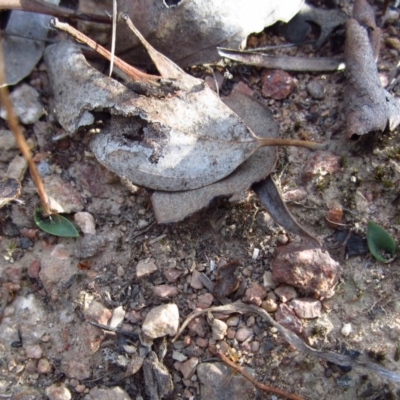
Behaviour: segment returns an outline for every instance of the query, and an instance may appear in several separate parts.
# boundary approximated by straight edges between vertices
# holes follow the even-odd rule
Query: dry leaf
[[[331,33],[337,28],[345,23],[348,17],[342,10],[333,8],[331,9],[319,8],[305,3],[301,7],[299,11],[289,23],[284,26],[285,38],[289,41],[295,43],[300,43],[306,41],[308,34],[312,31],[312,27],[311,23],[317,25],[320,29],[319,37],[317,39],[315,46],[318,47],[322,46],[326,41]]]
[[[96,135],[91,143],[91,148],[97,159],[110,170],[136,184],[152,189],[168,191],[190,190],[209,185],[222,179],[230,174],[259,148],[266,145],[295,145],[318,149],[322,145],[301,141],[283,140],[257,137],[231,109],[222,103],[215,93],[200,80],[188,75],[164,56],[151,47],[130,22],[131,27],[146,47],[162,76],[175,79],[173,83],[175,94],[164,97],[137,96],[133,91],[129,100],[129,91],[117,82],[106,78],[89,66],[83,56],[77,53],[77,49],[63,43],[51,46],[46,52],[46,59],[49,69],[49,75],[53,83],[57,112],[60,122],[68,131],[79,126],[92,123],[94,118],[88,111],[107,111],[112,115],[101,133]]]
[[[392,131],[400,122],[400,102],[381,86],[375,61],[379,45],[376,41],[379,34],[371,15],[372,11],[367,9],[368,3],[363,1],[358,3],[354,11],[355,17],[360,18],[360,23],[355,19],[348,20],[346,24],[345,56],[347,81],[344,98],[344,110],[346,118],[346,134],[348,138],[356,139],[361,135],[376,131],[384,131],[387,127]],[[368,31],[372,28],[376,33],[369,38]],[[366,23],[366,27],[359,24]]]
[[[297,13],[304,0],[268,0],[251,0],[247,1],[237,0],[227,2],[210,0],[200,0],[178,1],[176,6],[170,7],[162,0],[119,0],[118,5],[120,10],[127,12],[139,30],[150,43],[159,51],[175,62],[184,67],[196,64],[211,63],[219,60],[219,56],[216,50],[217,46],[237,48],[243,43],[251,32],[259,32],[278,21],[288,21]],[[124,58],[134,64],[144,60],[148,61],[139,40],[133,37],[124,24],[119,24],[117,31],[117,54],[123,54]]]
[[[7,85],[14,85],[30,74],[33,69],[41,58],[46,44],[45,40],[47,37],[49,24],[51,16],[30,12],[15,10],[10,14],[3,36],[2,43],[4,55],[4,66]],[[58,4],[59,0],[52,3]]]
[[[153,208],[156,218],[159,223],[167,223],[179,221],[199,210],[207,206],[213,198],[220,196],[230,196],[236,193],[241,193],[248,189],[254,181],[258,181],[266,177],[275,166],[277,158],[277,152],[276,148],[270,147],[266,147],[259,150],[235,170],[231,175],[220,181],[208,186],[194,190],[177,192],[165,192],[157,191],[152,196],[152,202]],[[279,133],[279,128],[277,124],[273,119],[272,114],[266,106],[253,98],[244,94],[234,90],[230,96],[222,99],[230,108],[238,114],[252,131],[261,137],[277,137]]]
[[[293,233],[307,240],[311,244],[312,248],[318,248],[322,246],[318,239],[308,232],[300,225],[296,221],[293,217],[283,201],[271,177],[269,175],[266,179],[253,185],[253,189],[259,198],[262,204],[274,220],[285,229],[289,232]]]

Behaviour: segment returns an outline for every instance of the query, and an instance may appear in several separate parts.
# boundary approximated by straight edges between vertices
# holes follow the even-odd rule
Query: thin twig
[[[111,54],[110,67],[109,76],[111,77],[113,69],[114,62],[115,56],[116,33],[117,25],[117,0],[113,0],[112,28],[111,49]]]
[[[242,375],[246,379],[252,383],[258,390],[273,393],[280,396],[293,400],[303,400],[303,398],[294,394],[266,385],[256,380],[241,367],[233,362],[220,351],[218,351],[217,354],[220,359],[226,364]]]
[[[57,18],[52,18],[52,24],[55,28],[63,31],[69,34],[76,40],[85,44],[92,49],[110,61],[111,59],[111,53],[103,47],[85,35],[68,24],[60,22]],[[151,84],[153,84],[158,81],[160,77],[152,75],[147,74],[133,67],[117,57],[115,57],[114,65],[127,75],[134,81],[139,82],[145,82]]]
[[[94,14],[81,13],[64,7],[60,7],[40,0],[2,0],[0,3],[0,10],[19,10],[55,16],[61,18],[68,18],[107,24],[111,24],[110,18],[106,16]]]
[[[4,57],[2,49],[0,49],[0,100],[6,112],[6,119],[10,129],[13,133],[17,144],[28,164],[30,172],[40,198],[43,210],[43,215],[48,216],[52,213],[48,202],[48,198],[45,192],[44,186],[31,155],[29,148],[25,139],[20,125],[14,113],[12,105],[9,96],[8,89],[5,82],[4,61]]]

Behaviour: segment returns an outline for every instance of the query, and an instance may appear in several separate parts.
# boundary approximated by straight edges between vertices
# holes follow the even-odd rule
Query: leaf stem
[[[270,138],[258,138],[260,145],[260,147],[271,146],[289,146],[302,147],[307,148],[311,150],[321,150],[325,149],[326,145],[325,143],[320,143],[308,141],[290,139]]]

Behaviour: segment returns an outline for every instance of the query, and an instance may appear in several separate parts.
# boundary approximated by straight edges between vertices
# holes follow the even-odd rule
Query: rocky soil
[[[301,240],[277,225],[265,211],[252,191],[238,195],[234,201],[219,199],[181,223],[158,225],[153,215],[149,191],[124,182],[101,166],[89,151],[90,131],[52,141],[63,133],[57,121],[45,65],[42,61],[27,79],[12,89],[12,96],[21,103],[18,111],[47,191],[82,232],[78,239],[54,237],[38,230],[32,219],[39,202],[35,187],[4,120],[0,122],[0,177],[13,176],[22,179],[21,202],[12,202],[0,210],[0,398],[29,399],[239,399],[278,398],[256,390],[252,384],[217,359],[218,348],[259,381],[307,399],[400,399],[400,384],[365,368],[340,366],[315,358],[289,345],[277,329],[257,314],[207,312],[193,319],[174,342],[172,338],[190,313],[237,300],[264,308],[277,321],[294,332],[315,349],[362,357],[400,375],[400,261],[382,264],[370,255],[364,241],[368,219],[382,226],[400,244],[400,137],[398,127],[394,132],[373,134],[353,144],[343,136],[342,104],[345,81],[343,72],[321,74],[293,73],[278,76],[284,94],[268,93],[269,74],[258,68],[229,65],[233,78],[224,88],[238,82],[270,108],[281,129],[281,136],[329,142],[329,150],[314,152],[297,148],[281,148],[273,178],[295,219],[323,243],[323,251],[284,254]],[[395,45],[400,29],[399,13],[395,11],[383,30],[383,42],[378,66],[382,83],[388,86],[399,59],[400,48]],[[284,42],[271,28],[249,40],[251,46]],[[340,53],[342,45],[329,43],[319,50],[319,56]],[[311,46],[277,51],[292,55],[313,52]],[[400,83],[391,88],[400,97]],[[300,266],[296,276],[291,275],[295,265]]]

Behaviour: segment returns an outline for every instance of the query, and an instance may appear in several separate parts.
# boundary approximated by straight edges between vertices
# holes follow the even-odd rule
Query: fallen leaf
[[[241,165],[229,176],[211,185],[201,188],[188,191],[170,192],[156,191],[151,197],[154,214],[159,223],[167,223],[179,221],[199,210],[207,206],[213,198],[220,196],[229,196],[243,192],[249,188],[253,182],[258,181],[266,177],[275,166],[277,159],[277,152],[276,148],[270,147],[266,147],[259,150]],[[270,111],[266,106],[255,99],[249,96],[234,90],[230,96],[221,100],[240,116],[243,120],[258,136],[273,137],[277,137],[279,133],[279,127],[274,120]]]
[[[330,9],[320,8],[304,3],[297,14],[283,27],[286,39],[294,43],[300,43],[306,41],[308,35],[312,30],[312,24],[316,25],[321,29],[315,45],[317,48],[322,46],[326,41],[331,33],[337,28],[345,23],[348,17],[342,10],[335,8]]]
[[[90,146],[98,161],[115,173],[138,185],[157,190],[173,191],[190,190],[209,185],[226,177],[263,145],[295,145],[313,148],[321,148],[320,144],[298,141],[257,137],[233,111],[221,102],[217,95],[200,80],[186,74],[172,62],[152,48],[136,30],[162,75],[174,78],[177,86],[183,88],[174,94],[161,98],[155,97],[139,96],[114,80],[105,77],[89,65],[74,46],[65,42],[51,46],[46,51],[46,60],[53,85],[57,112],[59,121],[67,131],[74,132],[80,125],[91,125],[94,121],[94,111],[107,111],[111,114],[110,119],[100,134],[95,135]]]
[[[308,232],[300,225],[296,221],[293,217],[283,201],[271,177],[269,175],[266,179],[253,185],[253,189],[259,198],[262,204],[274,220],[286,230],[299,236],[307,240],[312,246],[318,248],[322,246],[318,239]]]
[[[40,208],[35,211],[34,220],[36,224],[39,228],[45,232],[55,236],[64,237],[79,237],[79,234],[75,227],[69,220],[64,217],[60,215],[53,215],[46,217],[42,216],[43,211]]]
[[[134,23],[146,39],[159,51],[184,68],[191,65],[216,62],[220,58],[216,50],[216,46],[238,48],[251,32],[261,32],[265,27],[273,24],[277,21],[288,21],[296,14],[304,0],[271,0],[267,2],[262,0],[252,0],[245,2],[238,0],[227,2],[208,0],[201,0],[179,1],[176,6],[170,7],[165,2],[158,0],[140,0],[136,1],[126,0],[119,0],[118,5],[120,10],[128,13]],[[125,25],[120,23],[117,30],[117,54],[122,54],[125,60],[134,63],[150,61],[145,57],[140,41],[133,37]]]
[[[52,17],[37,13],[14,10],[11,13],[4,31],[2,42],[4,57],[4,65],[6,81],[6,85],[14,85],[29,75],[41,58],[46,44],[45,40],[47,38],[49,23]],[[59,1],[52,1],[58,5]]]
[[[377,57],[374,53],[379,46],[376,42],[376,35],[372,35],[372,45],[368,33],[368,27],[362,26],[361,23],[366,23],[371,26],[371,12],[367,10],[368,3],[364,2],[355,9],[355,17],[360,18],[360,22],[353,18],[347,21],[346,26],[345,57],[347,82],[344,95],[344,110],[346,121],[346,136],[351,139],[358,139],[362,135],[377,131],[392,130],[400,123],[400,102],[384,89],[381,85],[375,60]]]
[[[240,261],[235,260],[231,262],[222,266],[218,269],[217,276],[217,281],[214,287],[213,293],[218,297],[226,297],[230,295],[237,290],[240,284],[240,280],[235,274],[235,272],[240,265]]]
[[[378,260],[384,263],[389,263],[393,261],[396,255],[396,245],[394,240],[389,233],[384,230],[383,228],[371,221],[368,221],[367,228],[367,239],[368,247],[372,255]]]

